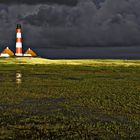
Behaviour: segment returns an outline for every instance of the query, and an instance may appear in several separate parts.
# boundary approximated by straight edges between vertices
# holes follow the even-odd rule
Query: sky
[[[38,53],[38,55],[43,57],[50,58],[113,58],[140,59],[140,11],[139,13],[140,5],[140,0],[1,0],[0,3],[0,52],[8,45],[13,51],[15,48],[15,32],[16,24],[18,23],[22,24],[23,34],[23,43],[24,51],[29,47]]]

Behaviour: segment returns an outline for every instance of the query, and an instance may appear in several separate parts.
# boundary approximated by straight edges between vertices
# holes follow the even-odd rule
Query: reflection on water
[[[18,71],[17,73],[16,71],[16,84],[18,84],[18,85],[22,83],[22,73]]]

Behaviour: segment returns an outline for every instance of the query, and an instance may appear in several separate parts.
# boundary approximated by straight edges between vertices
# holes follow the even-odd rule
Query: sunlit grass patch
[[[63,59],[59,60],[55,60],[42,58],[36,57],[37,58],[23,57],[16,57],[12,58],[0,58],[0,64],[33,64],[31,65],[40,64],[49,64],[66,65],[77,65],[94,66],[127,66],[125,67],[130,66],[140,66],[140,60],[120,60],[104,59],[88,59],[70,60],[69,59],[67,60],[65,59],[64,61]]]

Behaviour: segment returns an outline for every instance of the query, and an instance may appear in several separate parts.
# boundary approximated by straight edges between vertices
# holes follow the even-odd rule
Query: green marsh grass
[[[61,62],[56,64],[53,64],[61,60],[53,60],[56,61],[51,63],[44,60],[46,64],[27,64],[16,62],[19,64],[7,64],[7,59],[0,60],[0,134],[0,139],[43,139],[73,139],[90,139],[112,139],[140,139],[140,67],[138,61],[125,61],[126,65],[119,64],[124,63],[123,60],[91,60],[91,62],[85,63],[90,60],[81,60],[82,65],[72,63],[77,63],[77,60],[71,60],[70,64],[65,64]],[[17,78],[17,73],[21,75]],[[97,61],[98,65],[93,62]],[[26,57],[26,62],[28,61]]]

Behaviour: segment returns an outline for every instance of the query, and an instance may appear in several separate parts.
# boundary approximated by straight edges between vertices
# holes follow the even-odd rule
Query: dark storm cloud
[[[42,28],[42,32],[40,29],[41,38],[47,37],[51,43],[57,44],[68,45],[74,45],[74,44],[83,46],[86,45],[113,45],[117,46],[118,45],[140,45],[140,38],[139,40],[140,33],[140,27],[139,29],[140,21],[140,13],[139,15],[140,2],[137,0],[129,0],[131,1],[123,0],[125,1],[120,0],[114,1],[110,0],[106,0],[105,2],[101,4],[101,8],[98,9],[93,0],[80,0],[76,7],[54,6],[39,6],[37,12],[33,14],[30,14],[22,18],[23,22],[28,25],[33,26],[36,28]]]
[[[47,4],[45,3],[49,4],[53,4],[54,3],[59,4],[72,5],[76,5],[77,4],[77,0],[0,0],[0,3],[5,4],[9,4],[7,5],[12,4],[12,5],[15,4],[32,4],[30,5],[39,4]]]

